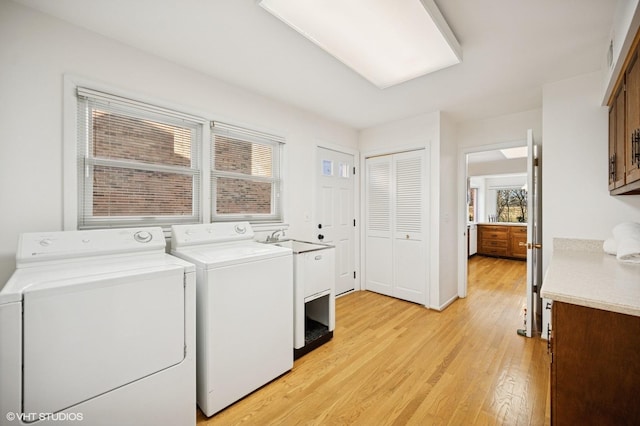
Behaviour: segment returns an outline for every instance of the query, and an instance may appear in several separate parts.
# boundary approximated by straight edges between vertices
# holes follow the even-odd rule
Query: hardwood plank
[[[549,424],[548,401],[549,360],[546,354],[546,341],[518,336],[515,329],[522,327],[522,310],[525,300],[525,264],[521,261],[475,256],[469,262],[468,297],[456,301],[443,312],[432,311],[418,305],[365,291],[352,293],[336,300],[336,328],[332,341],[297,360],[291,371],[214,416],[208,419],[198,410],[198,425],[277,424],[282,425],[303,424],[307,425],[358,424],[366,425],[445,424]]]

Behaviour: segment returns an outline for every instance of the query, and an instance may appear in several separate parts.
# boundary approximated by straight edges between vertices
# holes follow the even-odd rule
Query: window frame
[[[63,118],[62,135],[63,139],[62,190],[63,230],[80,230],[79,212],[80,190],[78,167],[78,106],[77,87],[84,87],[116,97],[127,99],[161,109],[165,109],[189,116],[202,123],[202,129],[198,143],[199,154],[200,190],[199,217],[190,223],[212,223],[212,200],[216,197],[211,186],[211,134],[210,123],[215,121],[210,114],[165,102],[136,93],[119,89],[112,86],[74,75],[65,74],[63,81]],[[259,218],[243,216],[241,220],[247,220],[258,227],[272,223],[280,225],[284,224],[284,187],[285,175],[283,163],[286,153],[286,145],[283,137],[278,156],[280,163],[280,196],[278,201],[280,212],[279,218]],[[128,222],[123,220],[116,224],[107,224],[101,227],[160,226],[168,233],[171,223],[185,223],[185,221],[159,221],[164,223],[145,221]],[[243,128],[250,132],[261,134],[261,130],[248,130],[256,127],[242,124]],[[227,220],[239,220],[234,217]]]
[[[77,87],[78,158],[78,229],[91,229],[111,227],[138,226],[167,226],[180,223],[201,223],[201,207],[202,195],[200,189],[202,178],[201,144],[204,122],[199,118],[185,115],[176,111],[165,109],[82,87]],[[99,216],[94,213],[94,179],[96,168],[103,167],[118,170],[133,170],[145,173],[164,173],[191,177],[192,182],[191,215],[172,215],[168,214],[146,215],[129,215]],[[164,164],[154,161],[144,161],[139,159],[109,158],[92,154],[95,142],[93,110],[102,110],[117,117],[155,123],[188,129],[192,132],[190,151],[190,166],[183,166]],[[80,118],[84,113],[86,118]]]
[[[233,125],[216,121],[211,121],[210,144],[211,153],[209,157],[210,161],[211,196],[210,207],[211,211],[209,220],[213,222],[238,221],[246,220],[252,223],[283,223],[283,182],[282,171],[284,144],[284,138],[263,132],[259,132]],[[272,177],[264,177],[215,169],[215,151],[214,147],[216,134],[225,137],[254,145],[269,146],[273,148],[271,161]],[[261,213],[239,213],[233,214],[229,213],[221,214],[217,213],[216,180],[220,178],[237,179],[252,182],[270,183],[272,188],[270,205],[272,210],[269,214]]]
[[[525,203],[527,199],[526,195],[527,195],[528,191],[519,187],[515,186],[505,186],[503,187],[495,188],[496,194],[496,217],[498,221],[501,221],[499,211],[499,207],[498,202],[500,198],[499,196],[499,192],[504,191],[512,192],[513,191],[524,191],[525,195]],[[505,223],[526,223],[528,216],[529,212],[528,210],[528,206],[525,206],[525,210],[522,222],[518,221],[508,221]],[[507,197],[507,202],[508,202],[512,199]],[[509,211],[509,204],[507,203],[507,208]],[[507,215],[507,218],[510,218],[510,215]]]

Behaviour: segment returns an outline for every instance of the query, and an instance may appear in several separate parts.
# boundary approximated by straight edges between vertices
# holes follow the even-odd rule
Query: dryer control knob
[[[153,237],[152,234],[147,231],[139,231],[134,234],[134,240],[141,243],[147,243],[151,241]]]

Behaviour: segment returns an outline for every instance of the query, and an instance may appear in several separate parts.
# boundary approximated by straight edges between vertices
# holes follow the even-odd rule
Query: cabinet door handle
[[[519,242],[518,246],[519,245],[520,246],[525,246],[526,248],[527,244],[524,242]]]
[[[313,259],[317,260],[321,260],[322,259],[322,255],[318,255]]]
[[[640,129],[636,129],[636,134],[634,146],[635,147],[634,154],[633,163],[640,163]]]
[[[640,166],[640,128],[634,130],[632,134],[631,143],[631,162],[634,166],[637,162]]]
[[[609,169],[610,179],[612,182],[616,180],[616,153],[613,153],[611,157],[610,156]]]
[[[631,162],[633,165],[635,159],[636,143],[636,134],[637,130],[635,130],[632,132],[631,139]]]

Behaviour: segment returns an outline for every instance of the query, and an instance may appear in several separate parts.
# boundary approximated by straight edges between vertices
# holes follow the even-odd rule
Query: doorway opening
[[[466,200],[460,218],[464,217],[466,243],[460,261],[463,265],[459,269],[462,284],[459,289],[459,296],[464,297],[477,290],[482,291],[484,273],[477,268],[488,268],[492,276],[508,276],[512,283],[522,290],[522,309],[520,313],[522,320],[523,329],[518,331],[526,334],[526,322],[531,320],[526,313],[527,305],[527,237],[529,215],[528,170],[529,159],[526,139],[509,143],[469,149],[462,153],[462,179]]]

